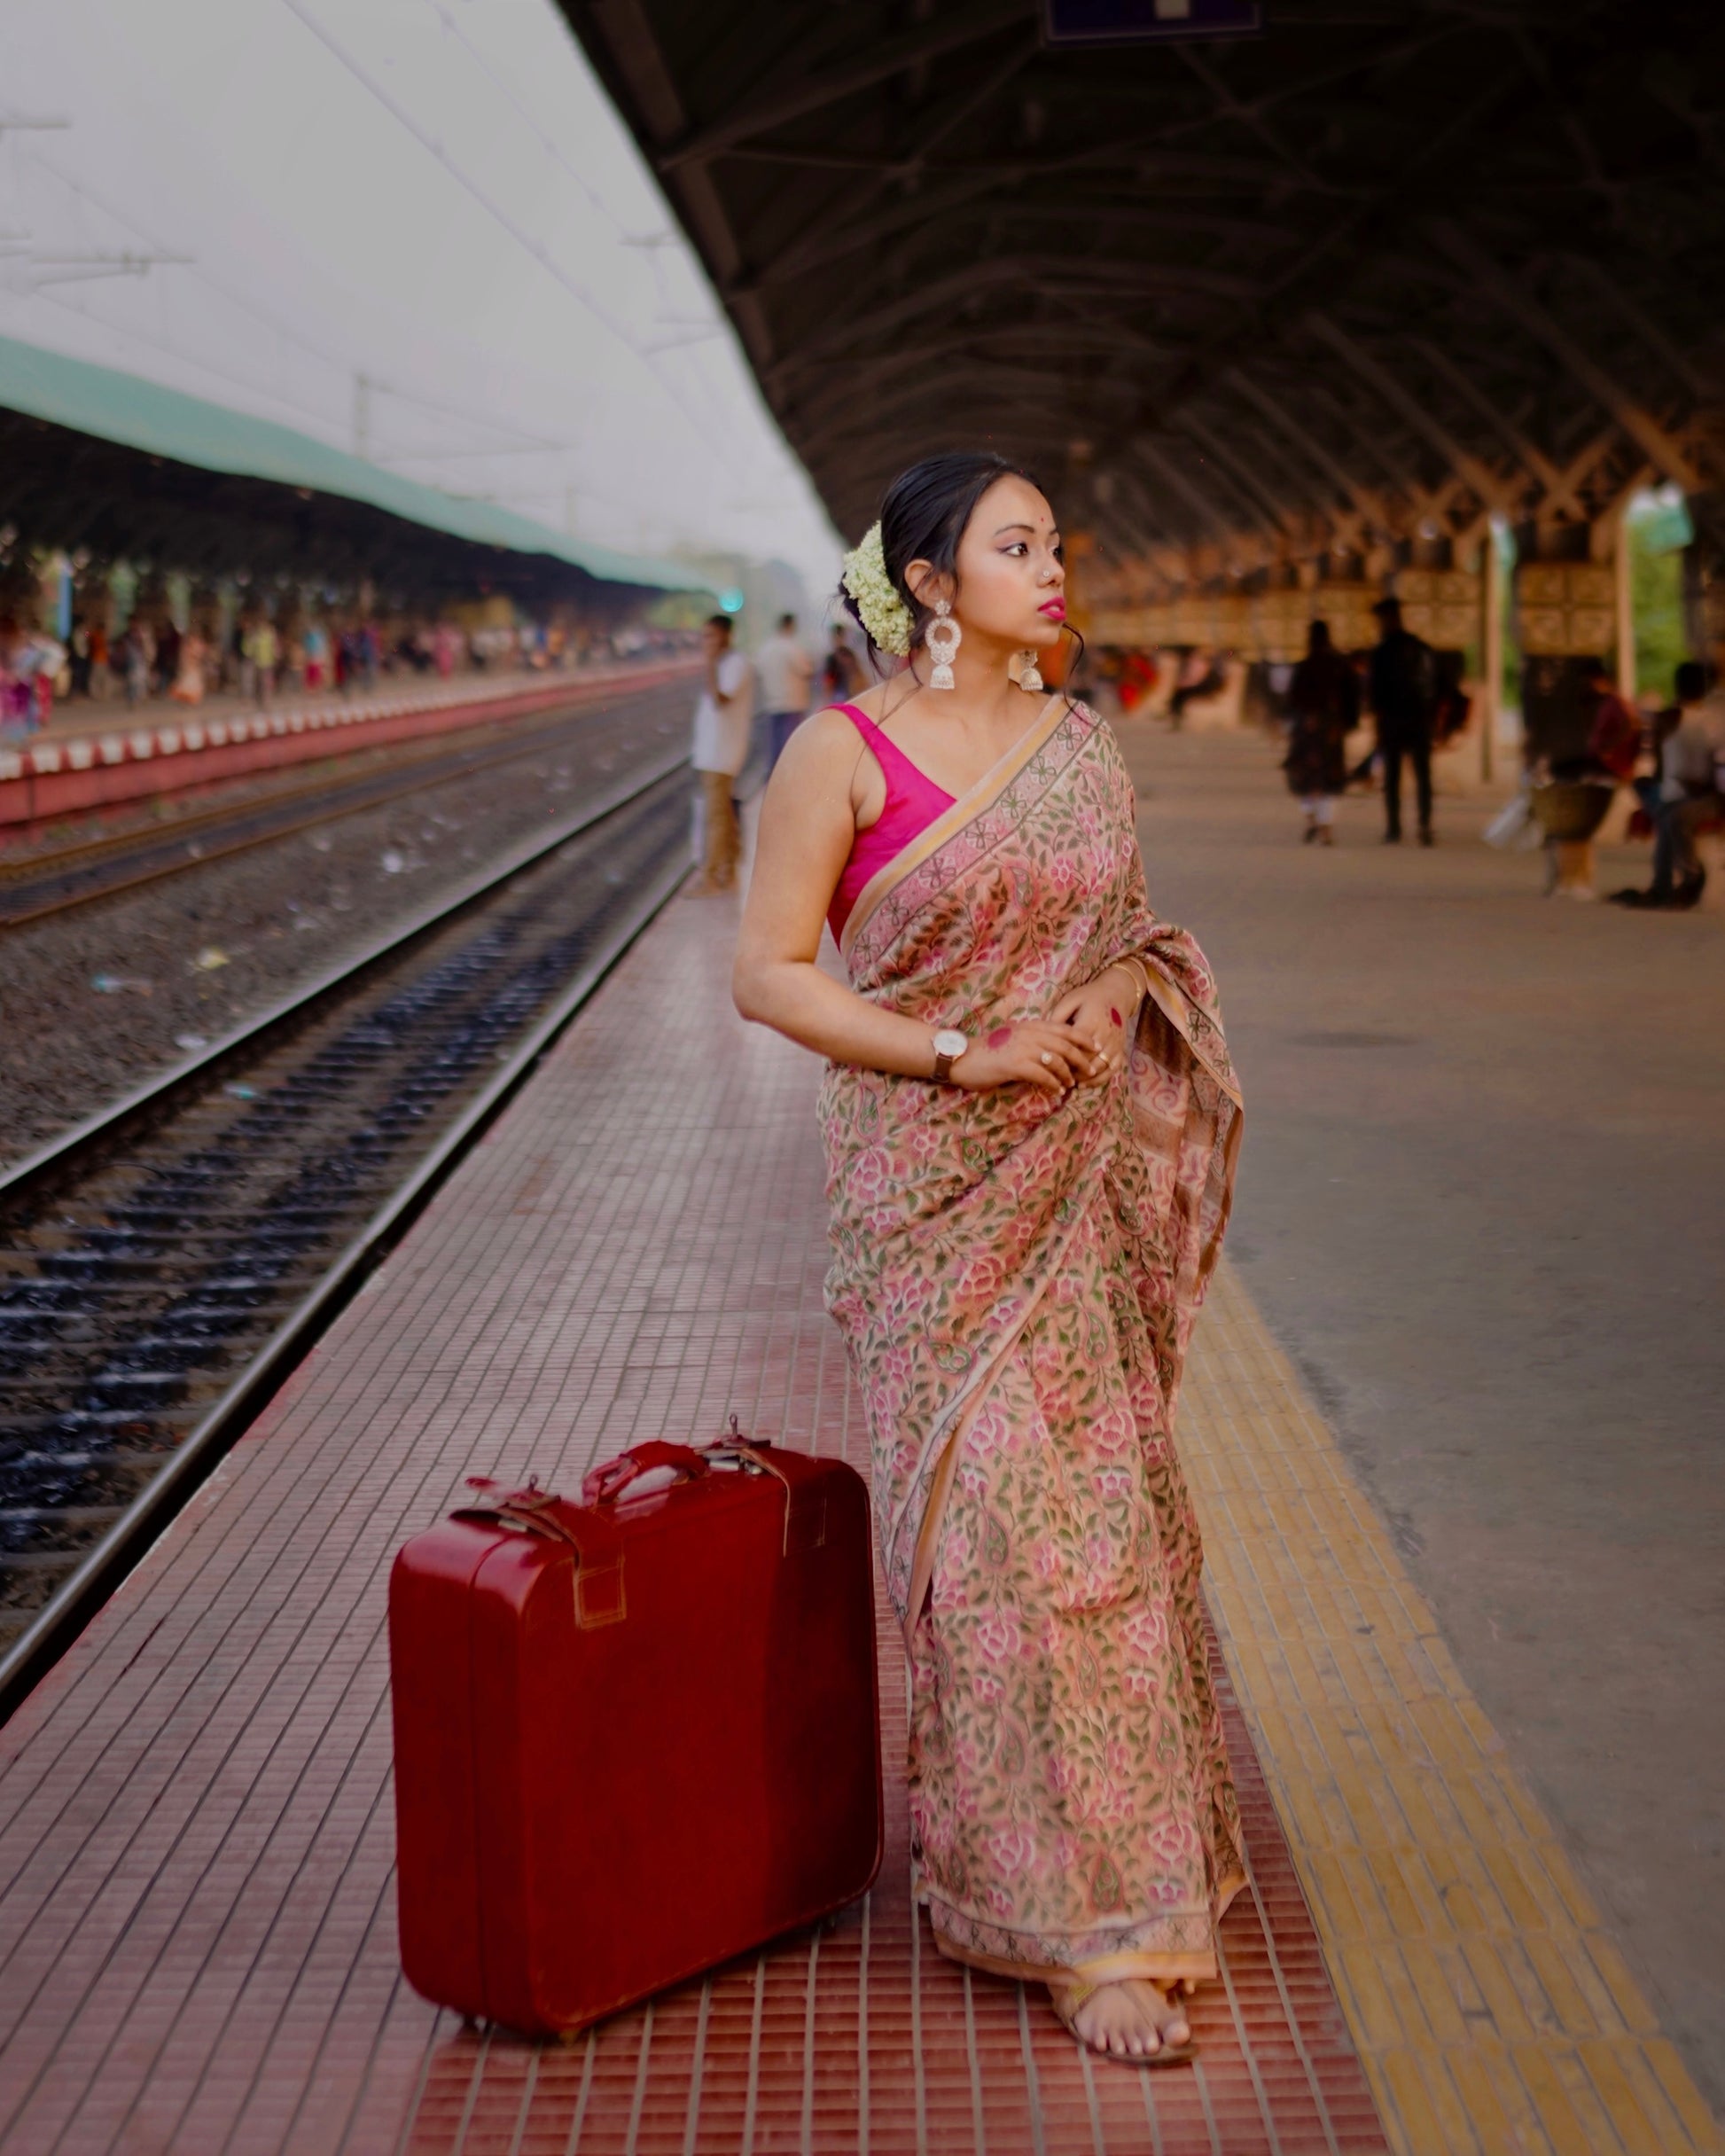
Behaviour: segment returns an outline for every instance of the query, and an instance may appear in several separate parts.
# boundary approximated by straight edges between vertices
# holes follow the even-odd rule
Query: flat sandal
[[[1070,2035],[1094,2054],[1116,2064],[1152,2067],[1182,2063],[1196,2058],[1198,2048],[1195,2037],[1176,2047],[1162,2038],[1156,2051],[1121,2054],[1090,2042],[1077,2027],[1076,2015],[1085,2003],[1105,1986],[1074,1979],[1057,1983],[1050,1982],[1047,1987],[1051,2009]],[[1112,1980],[1148,1981],[1151,1980]]]

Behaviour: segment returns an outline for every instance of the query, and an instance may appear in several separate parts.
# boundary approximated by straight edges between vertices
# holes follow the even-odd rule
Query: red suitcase
[[[580,1505],[530,1488],[505,1496],[480,1482],[475,1504],[402,1547],[392,1570],[389,1608],[402,1966],[428,1999],[529,2033],[570,2032],[848,1902],[870,1887],[881,1860],[882,1819],[869,1504],[862,1480],[843,1464],[733,1440],[709,1449],[645,1443],[589,1476]],[[676,1471],[673,1486],[642,1495],[630,1485],[660,1467]]]

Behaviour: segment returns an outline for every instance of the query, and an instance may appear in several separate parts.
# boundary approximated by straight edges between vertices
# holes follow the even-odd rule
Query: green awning
[[[668,560],[632,555],[572,538],[494,504],[462,499],[405,479],[280,425],[232,410],[129,374],[0,337],[0,407],[203,470],[265,480],[363,503],[415,524],[471,542],[563,560],[603,581],[673,590],[706,590],[709,584],[699,571]]]

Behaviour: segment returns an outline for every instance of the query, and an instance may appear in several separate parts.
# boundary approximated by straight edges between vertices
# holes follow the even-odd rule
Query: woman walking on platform
[[[1132,785],[1110,731],[1083,706],[1044,691],[1035,660],[1060,640],[1065,574],[1053,512],[1034,484],[995,456],[930,458],[889,488],[879,523],[846,563],[846,594],[875,648],[909,663],[857,699],[816,713],[792,737],[768,788],[735,976],[738,1008],[830,1058],[821,1098],[834,1256],[827,1293],[866,1398],[885,1574],[906,1636],[912,1680],[909,1776],[917,1886],[942,1952],[980,1969],[1046,1983],[1056,2011],[1090,2046],[1133,2060],[1186,2056],[1191,2035],[1180,1995],[1216,1972],[1215,1926],[1243,1879],[1237,1807],[1206,1668],[1198,1528],[1171,1440],[1175,1398],[1191,1322],[1219,1248],[1229,1205],[1239,1113],[1208,967],[1190,936],[1157,920],[1145,897]],[[816,965],[823,917],[839,938],[848,988]]]
[[[1290,729],[1288,748],[1284,765],[1289,789],[1299,800],[1307,817],[1303,840],[1332,846],[1335,800],[1344,792],[1346,780],[1346,741],[1359,720],[1360,691],[1358,677],[1349,659],[1334,648],[1326,621],[1315,620],[1309,624],[1307,653],[1294,668],[1289,690]]]

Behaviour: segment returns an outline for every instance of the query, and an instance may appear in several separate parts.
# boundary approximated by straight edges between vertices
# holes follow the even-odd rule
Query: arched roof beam
[[[1236,534],[1215,507],[1213,498],[1190,479],[1161,449],[1151,441],[1140,439],[1128,445],[1129,453],[1151,467],[1192,509],[1201,530],[1207,530],[1225,550],[1233,543]]]
[[[829,405],[822,414],[801,416],[796,437],[800,446],[813,451],[849,433],[855,425],[878,426],[890,415],[928,399],[948,412],[962,407],[971,391],[989,397],[991,410],[995,394],[1024,393],[1042,399],[1042,409],[1070,434],[1074,426],[1066,400],[1072,387],[1070,371],[1059,365],[997,362],[977,367],[969,378],[944,375],[933,379],[922,371],[874,394],[854,393]]]
[[[1559,507],[1573,507],[1577,514],[1585,514],[1584,508],[1561,469],[1518,428],[1491,395],[1432,340],[1417,334],[1409,340],[1433,371],[1489,426],[1543,491],[1548,501]]]
[[[911,371],[943,363],[972,359],[980,365],[1060,363],[1063,378],[1069,386],[1075,379],[1070,363],[1074,357],[1113,357],[1120,348],[1119,336],[1104,324],[1092,325],[1081,317],[1067,323],[996,322],[970,325],[955,333],[871,353],[831,359],[800,369],[788,363],[775,379],[782,384],[809,377],[808,391],[792,401],[788,395],[781,407],[790,426],[819,415],[833,404],[854,402],[860,390]],[[1166,361],[1168,351],[1145,340],[1137,348],[1147,357]]]
[[[1388,487],[1411,502],[1427,494],[1416,471],[1410,472],[1407,459],[1397,456],[1385,440],[1382,426],[1369,420],[1325,385],[1313,380],[1303,387],[1306,402],[1321,409],[1340,432],[1376,468]]]
[[[1469,487],[1484,505],[1508,514],[1515,506],[1505,484],[1495,471],[1456,440],[1413,393],[1328,317],[1315,310],[1307,316],[1308,327],[1403,420],[1412,432],[1425,441]]]
[[[1230,413],[1222,422],[1229,447],[1245,453],[1248,461],[1263,472],[1266,479],[1278,478],[1291,490],[1295,516],[1307,521],[1316,519],[1335,535],[1358,539],[1360,519],[1352,510],[1343,508],[1331,496],[1326,481],[1321,480],[1315,492],[1311,469],[1290,453],[1287,445],[1273,434],[1268,436],[1255,426],[1250,427]]]
[[[991,196],[995,182],[972,177],[947,187],[915,195],[896,205],[834,225],[829,208],[823,206],[807,227],[777,254],[750,270],[731,289],[761,292],[778,285],[792,283],[812,270],[821,268],[906,230],[914,230],[964,207],[972,199]],[[870,189],[863,199],[876,199],[879,191]],[[897,176],[889,173],[883,184]]]
[[[797,356],[802,362],[844,351],[847,341],[860,336],[881,336],[995,285],[1022,285],[1042,297],[1070,293],[1100,293],[1112,296],[1198,293],[1206,297],[1234,296],[1251,287],[1245,279],[1214,271],[1152,263],[1120,263],[1083,257],[1014,255],[972,262],[942,277],[926,279],[896,300],[870,306],[863,296],[852,316],[835,324],[826,334],[802,340]]]
[[[851,215],[835,231],[828,209],[822,207],[799,237],[745,281],[751,290],[786,281],[904,230],[941,216],[977,197],[991,193],[997,184],[991,178],[970,174],[947,188],[917,195],[890,209],[863,215],[891,184],[920,178],[930,152],[999,93],[1035,52],[1038,42],[1035,35],[1016,45],[996,69],[985,74],[967,96],[953,100],[942,98],[935,106],[939,118],[896,167],[880,171],[862,190]]]
[[[1254,520],[1267,514],[1273,524],[1292,539],[1300,536],[1300,514],[1279,500],[1243,459],[1237,458],[1216,434],[1190,410],[1181,413],[1179,424],[1200,448],[1213,466]]]
[[[1025,18],[1026,0],[972,0],[971,5],[922,22],[899,35],[869,41],[847,64],[768,87],[752,98],[739,100],[723,118],[693,132],[659,160],[663,171],[707,160],[734,145],[833,105],[917,65],[976,43]]]
[[[1162,490],[1153,489],[1145,461],[1133,453],[1128,443],[1112,471],[1117,487],[1128,490],[1150,529],[1151,543],[1147,551],[1159,576],[1163,571],[1155,566],[1157,551],[1186,546],[1186,531],[1196,527],[1199,536],[1214,532],[1227,544],[1225,520],[1216,515],[1216,504],[1208,502],[1196,488],[1189,488],[1178,473],[1171,479],[1166,463],[1157,466],[1162,474]],[[1168,490],[1176,496],[1196,522],[1183,530],[1181,520],[1168,515]]]
[[[1629,441],[1614,421],[1594,434],[1567,465],[1559,465],[1532,442],[1482,389],[1435,344],[1417,336],[1409,340],[1432,367],[1503,437],[1542,491],[1534,513],[1555,510],[1586,520],[1594,514],[1580,490],[1588,475],[1614,444]]]
[[[1258,409],[1267,421],[1299,449],[1307,459],[1352,503],[1361,517],[1372,523],[1383,523],[1383,505],[1355,481],[1346,467],[1274,397],[1238,368],[1232,368],[1223,379]]]
[[[1708,379],[1634,301],[1617,278],[1591,259],[1566,250],[1559,259],[1587,279],[1596,291],[1652,352],[1656,353],[1685,390],[1699,402],[1717,397],[1721,385]]]
[[[1680,441],[1614,380],[1520,284],[1510,278],[1488,255],[1448,219],[1429,220],[1431,235],[1499,309],[1549,349],[1602,409],[1612,416],[1661,473],[1688,492],[1698,492],[1704,483]]]
[[[1262,160],[1180,151],[1163,152],[1141,133],[1073,152],[1036,156],[952,158],[928,164],[924,169],[941,176],[973,176],[1004,184],[1056,179],[1077,171],[1117,172],[1141,184],[1151,185],[1162,176],[1290,193],[1303,190],[1299,176]],[[741,142],[722,152],[726,160],[853,174],[897,176],[902,171],[902,155],[889,151],[837,151],[821,144],[806,145]],[[1312,191],[1330,199],[1367,199],[1368,190],[1333,182],[1319,182]]]

